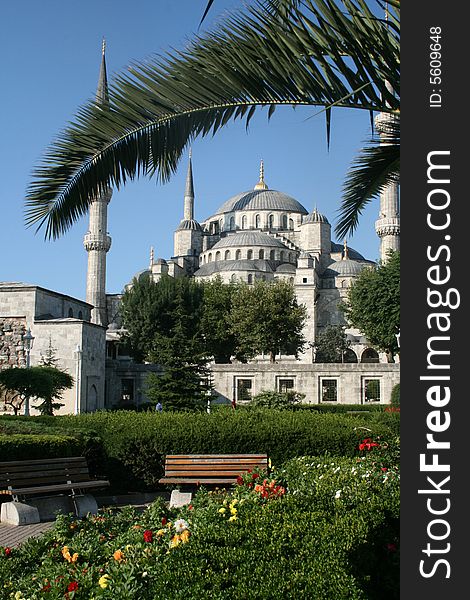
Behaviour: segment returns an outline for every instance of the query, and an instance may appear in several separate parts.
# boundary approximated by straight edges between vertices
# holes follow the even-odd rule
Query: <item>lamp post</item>
[[[74,413],[75,415],[79,414],[80,408],[81,378],[80,380],[81,368],[81,364],[83,352],[79,344],[76,345],[75,355],[77,360],[76,369],[76,389],[75,402]]]
[[[35,339],[31,332],[29,327],[23,337],[23,339],[26,351],[26,368],[30,368],[30,353],[33,346],[34,339]],[[30,415],[29,399],[28,395],[25,399],[25,411],[24,413],[26,417]]]

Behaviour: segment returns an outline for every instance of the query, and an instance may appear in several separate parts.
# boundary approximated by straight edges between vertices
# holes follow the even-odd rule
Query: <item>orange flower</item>
[[[113,555],[114,559],[119,562],[123,560],[124,559],[124,555],[123,552],[119,549],[113,553]]]
[[[170,547],[172,548],[178,546],[180,543],[181,539],[180,535],[176,534],[172,537],[172,538],[170,542]]]
[[[181,541],[181,542],[186,543],[189,541],[190,534],[189,530],[186,529],[181,533],[179,537]]]

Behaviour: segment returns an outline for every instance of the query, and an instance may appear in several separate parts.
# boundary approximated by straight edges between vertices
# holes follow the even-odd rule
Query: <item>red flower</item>
[[[244,481],[242,477],[243,476],[238,476],[236,480],[238,485],[243,485]]]
[[[48,592],[50,591],[52,587],[49,581],[48,583],[44,585],[41,589],[42,592]]]
[[[190,504],[188,507],[188,510],[193,510],[194,507]]]
[[[145,530],[143,534],[143,537],[145,542],[150,543],[153,541],[153,532],[150,530]]]
[[[386,467],[382,467],[381,469],[383,472],[387,472],[388,469]]]
[[[165,526],[167,522],[167,518],[165,517],[163,517],[161,523],[162,526]]]
[[[78,590],[78,583],[75,581],[71,581],[73,582],[70,582],[67,588],[68,593],[69,592],[73,592]]]
[[[5,554],[7,557],[11,556],[12,552],[11,548],[9,547],[5,547],[4,550]]]
[[[365,449],[369,451],[370,451],[372,447],[380,447],[380,445],[376,442],[372,441],[371,438],[366,438],[358,445],[359,450],[363,450]]]
[[[259,477],[259,473],[253,473],[252,475],[252,479],[254,480],[258,478]]]

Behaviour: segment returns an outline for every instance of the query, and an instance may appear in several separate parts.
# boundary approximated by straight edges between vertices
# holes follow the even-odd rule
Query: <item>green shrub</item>
[[[264,391],[254,396],[252,400],[248,406],[257,408],[262,407],[268,408],[285,409],[291,408],[300,403],[305,398],[305,394],[299,393],[293,390],[290,390],[286,392],[268,391]]]
[[[393,388],[392,390],[391,397],[391,402],[390,400],[391,405],[395,407],[399,407],[400,405],[400,384],[396,384]]]
[[[0,435],[0,455],[2,461],[17,460],[22,460],[50,458],[55,458],[81,455],[84,447],[78,438],[64,435],[36,435],[14,434],[12,435]]]

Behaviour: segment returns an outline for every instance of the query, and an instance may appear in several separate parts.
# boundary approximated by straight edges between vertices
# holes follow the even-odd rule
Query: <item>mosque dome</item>
[[[324,223],[329,224],[329,223],[326,217],[322,214],[315,208],[312,212],[303,217],[302,221],[302,225],[308,223]]]
[[[351,276],[355,276],[359,275],[362,270],[367,267],[368,263],[361,263],[355,260],[352,260],[348,258],[330,264],[323,274],[323,277]]]
[[[277,267],[276,272],[277,273],[295,274],[296,273],[296,269],[295,265],[288,263],[283,263]]]
[[[258,231],[242,231],[235,234],[224,237],[217,242],[211,249],[211,251],[223,248],[227,248],[249,246],[278,247],[278,248],[287,249],[287,248],[280,240],[269,235]]]
[[[200,224],[194,219],[185,219],[181,221],[176,230],[177,231],[185,230],[189,230],[202,231],[202,228]]]
[[[307,210],[298,201],[284,193],[275,190],[265,189],[248,191],[238,194],[229,199],[217,210],[215,214],[220,214],[238,211],[259,210],[271,210],[301,213],[307,215]]]
[[[352,248],[348,246],[348,258],[349,258],[353,260],[365,261],[366,260],[364,256],[357,251]],[[337,253],[342,253],[344,248],[343,244],[339,244],[334,242],[331,242],[331,252],[332,254]]]

